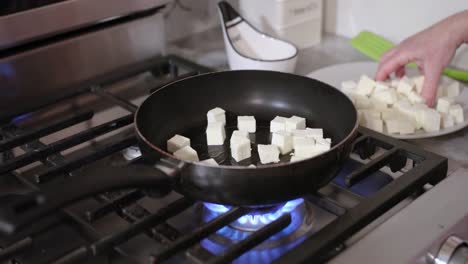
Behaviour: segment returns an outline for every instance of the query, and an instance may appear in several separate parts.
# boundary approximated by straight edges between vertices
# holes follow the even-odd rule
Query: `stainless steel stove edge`
[[[334,264],[345,263],[379,263],[383,264],[398,263],[427,263],[427,255],[437,256],[441,246],[449,236],[456,235],[463,239],[468,239],[468,204],[466,200],[466,191],[468,187],[468,169],[460,168],[451,175],[396,214],[335,258],[329,262]]]

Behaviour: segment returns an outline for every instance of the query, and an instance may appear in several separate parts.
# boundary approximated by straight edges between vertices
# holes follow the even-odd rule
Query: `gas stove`
[[[154,193],[149,189],[134,189],[106,192],[78,202],[36,222],[18,233],[0,238],[0,260],[15,263],[205,263],[320,263],[337,259],[404,208],[418,201],[421,196],[438,184],[447,176],[447,159],[409,144],[360,127],[359,135],[354,144],[354,149],[343,169],[331,183],[318,191],[285,203],[267,207],[243,208],[195,201],[174,192],[168,194]],[[10,204],[26,193],[39,191],[50,183],[81,175],[92,174],[99,178],[99,168],[106,166],[124,167],[131,163],[148,164],[140,155],[132,127],[133,114],[138,105],[153,91],[167,82],[213,70],[172,55],[157,58],[117,70],[108,78],[100,78],[79,89],[79,93],[43,104],[33,112],[20,113],[0,126],[2,159],[0,166],[0,194],[1,204]],[[27,204],[17,210],[28,210]]]

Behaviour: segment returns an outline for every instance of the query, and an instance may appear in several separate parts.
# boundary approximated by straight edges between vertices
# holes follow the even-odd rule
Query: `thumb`
[[[440,67],[436,64],[428,62],[429,63],[425,63],[424,68],[424,81],[423,88],[421,93],[422,97],[426,100],[426,104],[430,107],[433,107],[436,99],[439,80],[440,80],[440,76],[442,71],[442,67]]]

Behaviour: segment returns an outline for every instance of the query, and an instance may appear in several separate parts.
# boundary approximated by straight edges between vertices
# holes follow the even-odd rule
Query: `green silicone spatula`
[[[379,61],[381,56],[387,51],[396,46],[391,42],[378,35],[368,31],[362,31],[355,37],[351,41],[351,45],[359,51],[366,55],[374,60]],[[443,74],[457,80],[461,81],[468,82],[468,72],[451,68],[444,69]],[[417,67],[413,62],[407,66],[412,67]]]

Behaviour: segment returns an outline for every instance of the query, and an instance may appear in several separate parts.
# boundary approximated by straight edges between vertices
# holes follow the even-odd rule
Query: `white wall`
[[[217,4],[219,0],[179,0],[184,6],[190,9],[189,12],[178,7],[170,11],[166,16],[166,29],[167,39],[170,41],[177,40],[196,33],[202,32],[209,29],[220,26],[220,20],[218,12]],[[237,0],[227,0],[237,8]]]
[[[349,37],[354,36],[363,30],[369,30],[382,35],[392,41],[398,42],[415,33],[448,16],[461,10],[468,9],[468,0],[325,0],[325,9],[324,13],[325,23],[325,31],[330,32]],[[468,50],[464,46],[457,54],[454,64],[459,67],[468,69]],[[466,27],[468,31],[468,25]]]

